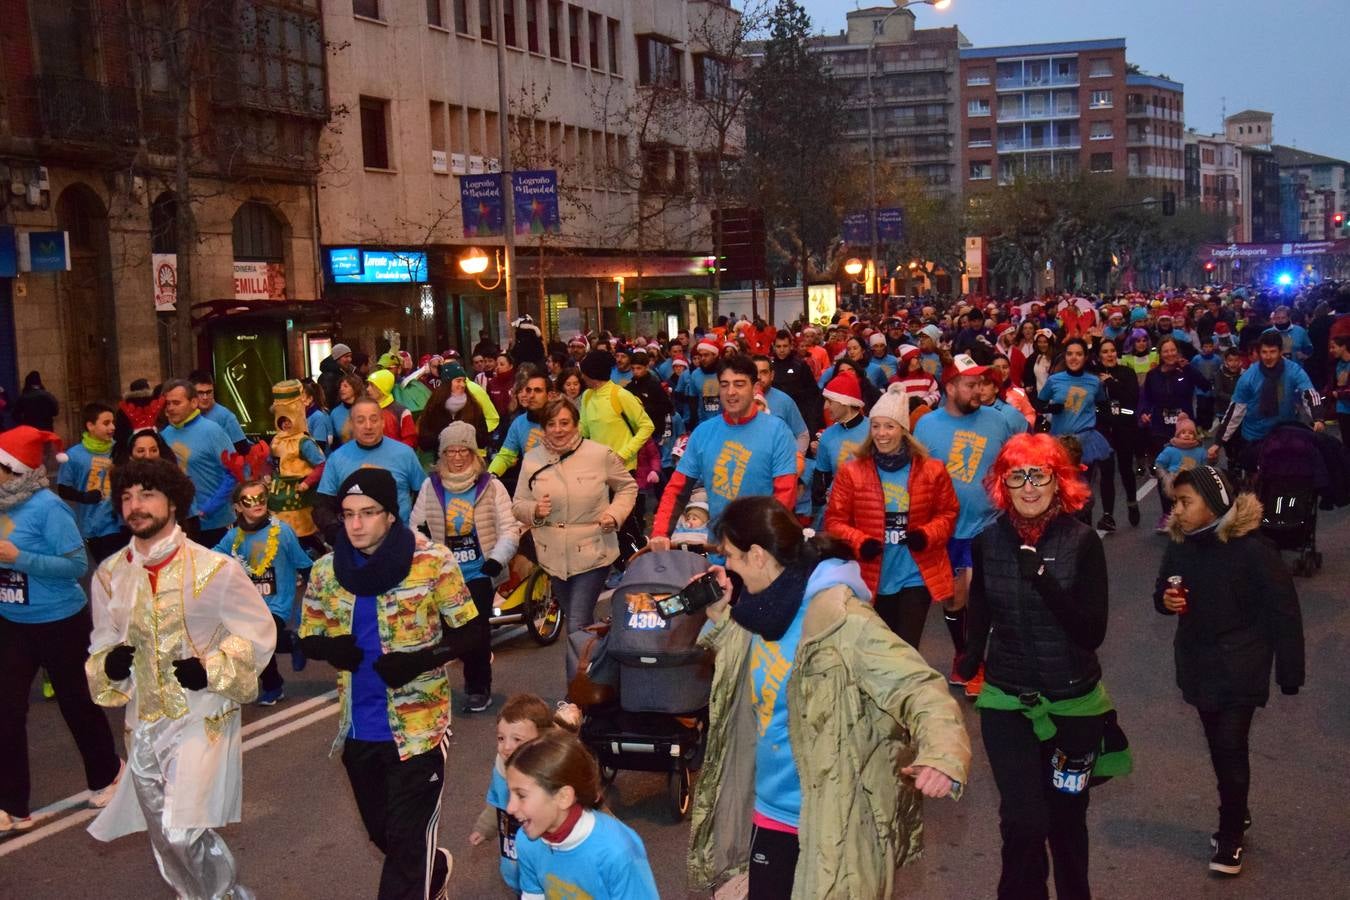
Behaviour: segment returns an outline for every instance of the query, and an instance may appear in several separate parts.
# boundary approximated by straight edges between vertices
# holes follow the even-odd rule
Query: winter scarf
[[[5,511],[15,507],[27,500],[39,491],[46,488],[49,482],[45,469],[39,467],[25,474],[16,476],[0,486],[0,511]]]
[[[783,637],[803,603],[805,590],[811,572],[810,568],[802,565],[795,565],[785,568],[775,580],[762,591],[756,594],[745,593],[731,609],[732,619],[746,629],[768,641],[777,641]]]
[[[445,401],[445,407],[447,411],[453,414],[460,412],[465,406],[469,398],[467,392],[462,394],[451,394]]]
[[[110,452],[113,444],[113,440],[103,440],[96,438],[85,430],[82,434],[81,442],[84,447],[92,453],[105,455]]]
[[[447,492],[456,494],[466,491],[476,483],[484,470],[482,459],[475,454],[473,458],[473,463],[464,471],[460,473],[451,473],[442,469],[437,472],[440,479]]]
[[[409,575],[415,544],[414,533],[400,521],[396,521],[386,537],[373,554],[367,555],[351,546],[344,529],[339,529],[334,544],[333,564],[335,577],[340,585],[355,596],[374,596],[387,592],[401,583]]]
[[[578,430],[572,437],[561,444],[555,444],[546,433],[544,439],[545,446],[552,452],[560,456],[565,456],[575,451],[582,441],[582,436]]]
[[[1024,544],[1033,547],[1037,544],[1049,523],[1061,512],[1061,504],[1057,496],[1042,513],[1033,517],[1026,517],[1020,514],[1013,505],[1008,511],[1009,519]]]
[[[1261,383],[1258,404],[1258,412],[1264,418],[1273,418],[1278,416],[1279,412],[1285,365],[1282,357],[1274,367],[1267,367],[1262,364],[1258,364],[1263,379]]]
[[[911,462],[911,454],[908,445],[902,442],[899,449],[893,453],[883,453],[873,450],[873,458],[879,470],[893,473],[901,470]]]

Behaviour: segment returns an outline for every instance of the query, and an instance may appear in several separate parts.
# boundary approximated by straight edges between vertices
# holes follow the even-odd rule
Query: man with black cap
[[[338,669],[340,716],[337,742],[368,837],[385,854],[378,899],[444,898],[452,860],[448,851],[435,845],[450,722],[450,690],[445,664],[474,649],[476,631],[465,626],[479,615],[450,549],[410,530],[399,517],[400,489],[387,471],[365,467],[349,474],[338,489],[342,523],[331,553],[315,562],[306,595],[300,632],[302,648],[309,659],[325,660]]]
[[[1211,466],[1180,470],[1172,484],[1174,506],[1170,527],[1171,538],[1158,572],[1153,602],[1159,613],[1178,616],[1174,650],[1177,683],[1186,702],[1195,706],[1202,722],[1219,788],[1219,830],[1212,836],[1210,871],[1231,876],[1240,874],[1244,854],[1244,833],[1253,824],[1248,804],[1250,777],[1248,739],[1255,709],[1268,701],[1272,662],[1283,695],[1295,695],[1304,682],[1304,637],[1296,588],[1275,547],[1259,535],[1263,505],[1250,493],[1236,494],[1225,475]]]

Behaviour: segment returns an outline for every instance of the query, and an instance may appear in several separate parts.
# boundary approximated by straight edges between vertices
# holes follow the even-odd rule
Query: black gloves
[[[90,490],[79,493],[79,502],[83,504],[99,504],[104,498],[102,492],[97,490]]]
[[[924,551],[928,545],[927,537],[920,531],[909,531],[906,536],[907,538],[906,543],[911,551]]]
[[[130,676],[133,657],[135,650],[133,646],[126,644],[118,644],[105,656],[104,669],[106,676],[116,681],[123,680]]]
[[[884,550],[884,545],[882,541],[874,538],[867,538],[861,544],[859,548],[859,556],[861,560],[866,561],[874,560],[881,556]]]
[[[206,688],[208,683],[207,673],[201,660],[195,656],[172,661],[175,677],[184,688],[191,690],[202,690]]]
[[[397,688],[406,684],[422,673],[445,663],[451,656],[441,647],[433,647],[414,651],[386,653],[377,658],[373,665],[376,672],[389,687]]]
[[[1017,557],[1020,577],[1029,580],[1035,580],[1043,571],[1043,562],[1036,548],[1024,545],[1019,548]]]
[[[1299,692],[1299,686],[1281,686],[1281,693],[1288,696],[1296,696]]]
[[[354,635],[347,634],[331,637],[318,635],[306,637],[300,640],[301,649],[307,658],[326,661],[336,668],[347,671],[354,671],[359,667],[364,655],[362,649],[358,646]]]
[[[483,575],[491,579],[495,579],[503,570],[502,563],[495,559],[489,558],[483,562],[481,569]]]

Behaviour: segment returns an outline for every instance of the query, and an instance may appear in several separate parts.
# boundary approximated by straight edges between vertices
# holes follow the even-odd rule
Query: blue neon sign
[[[428,279],[427,254],[420,251],[387,251],[361,250],[357,248],[338,248],[329,250],[329,265],[335,283],[352,284],[409,283],[426,283]]]

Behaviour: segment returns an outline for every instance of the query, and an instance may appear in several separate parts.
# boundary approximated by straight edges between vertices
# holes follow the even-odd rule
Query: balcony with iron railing
[[[40,75],[33,78],[33,93],[37,100],[43,135],[48,138],[85,143],[135,145],[141,130],[134,88],[109,85],[89,79],[54,75]]]
[[[999,76],[996,85],[996,90],[1000,92],[1024,90],[1037,90],[1053,88],[1062,88],[1079,87],[1080,81],[1076,72],[1069,75],[1047,75],[1039,77],[1029,77],[1024,75],[1004,76]]]
[[[1010,106],[1000,105],[997,117],[997,122],[1034,121],[1068,118],[1078,118],[1081,110],[1077,104],[1029,108],[1024,106]]]

